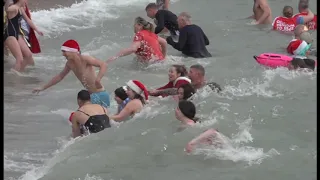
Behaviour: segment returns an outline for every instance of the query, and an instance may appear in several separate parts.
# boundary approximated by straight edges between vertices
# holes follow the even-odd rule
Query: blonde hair
[[[139,24],[143,26],[141,27],[145,30],[152,32],[154,31],[154,27],[153,24],[147,21],[143,18],[141,17],[137,17],[135,20],[135,24]]]

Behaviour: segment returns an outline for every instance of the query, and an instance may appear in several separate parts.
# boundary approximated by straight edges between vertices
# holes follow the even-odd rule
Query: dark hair
[[[177,73],[181,75],[179,76],[187,76],[188,74],[186,67],[183,65],[173,65],[171,66],[175,68]]]
[[[135,20],[135,24],[139,24],[143,26],[141,27],[145,30],[149,30],[147,31],[153,32],[154,27],[153,24],[147,21],[143,18],[141,17],[137,17]]]
[[[114,91],[115,95],[121,99],[122,100],[124,100],[128,98],[128,95],[127,95],[125,90],[124,87],[120,87],[118,88]]]
[[[305,63],[308,67],[310,69],[314,71],[315,67],[315,60],[311,59],[303,59]]]
[[[195,118],[196,112],[196,108],[194,104],[190,101],[189,101],[184,100],[179,102],[178,107],[183,115],[192,120],[195,122],[196,122],[200,119],[196,117]]]
[[[147,11],[149,9],[157,9],[158,7],[156,3],[150,3],[146,6],[145,10]]]
[[[193,65],[189,68],[192,69],[190,68],[197,69],[199,72],[200,70],[200,72],[204,77],[205,73],[205,70],[203,66],[199,64],[194,64],[196,65]]]
[[[298,7],[299,5],[299,8],[303,9],[307,9],[309,6],[308,1],[300,1]]]
[[[283,15],[288,18],[291,18],[293,15],[293,8],[290,6],[284,6],[283,11]]]
[[[78,92],[78,96],[76,97],[80,100],[85,101],[90,101],[91,99],[90,100],[90,95],[89,91],[85,90],[80,90],[82,91]]]
[[[214,91],[218,92],[222,91],[222,89],[220,85],[214,82],[207,83],[207,85]]]
[[[186,100],[190,98],[195,92],[195,90],[191,84],[184,84],[182,85],[178,88],[182,88],[184,90],[183,93],[183,100]]]
[[[145,102],[145,99],[139,94],[137,94],[137,93],[133,91],[134,95],[135,94],[133,99],[139,99],[142,103],[143,105],[147,104]]]

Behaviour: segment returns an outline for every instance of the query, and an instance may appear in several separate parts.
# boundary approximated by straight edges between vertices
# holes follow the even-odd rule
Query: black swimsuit
[[[84,112],[79,110],[76,110],[83,113],[88,116],[89,116],[88,120],[85,122],[84,127],[91,133],[96,133],[101,131],[105,129],[105,128],[109,128],[111,127],[110,123],[109,118],[106,114],[96,115],[91,116]],[[105,114],[105,109],[102,107],[104,111]]]
[[[20,23],[19,23],[21,20],[22,16],[20,12],[21,11],[19,11],[16,16],[11,19],[8,19],[7,26],[4,33],[4,42],[8,37],[13,36],[18,40],[20,31]]]

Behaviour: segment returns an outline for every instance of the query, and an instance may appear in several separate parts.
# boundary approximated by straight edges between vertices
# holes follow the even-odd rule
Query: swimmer
[[[313,16],[313,18],[310,18],[312,19],[304,22],[307,26],[309,30],[316,30],[317,28],[317,15],[315,15],[310,11],[309,6],[309,2],[305,0],[300,0],[298,6],[299,13],[293,16],[294,17],[300,16],[305,17],[309,17]],[[311,12],[313,14],[308,14]]]
[[[154,3],[149,3],[146,7],[145,9],[147,13],[147,16],[152,19],[156,19],[157,21],[157,26],[155,29],[155,34],[159,34],[165,28],[167,28],[172,36],[175,37],[179,36],[179,29],[177,20],[177,16],[175,14],[168,10],[158,10],[158,6]]]
[[[197,90],[203,88],[204,86],[208,86],[214,91],[218,92],[222,91],[221,86],[214,82],[207,83],[205,79],[205,70],[203,66],[199,64],[194,64],[196,65],[192,65],[190,68],[188,75],[191,80],[191,84],[192,84],[195,90]]]
[[[271,10],[267,1],[268,0],[254,0],[253,11],[254,14],[248,18],[251,18],[256,19],[251,23],[254,24],[271,24],[272,20]]]
[[[195,94],[195,91],[192,85],[190,84],[185,84],[181,85],[178,89],[178,100],[180,101],[184,100],[188,100],[192,98],[191,97]]]
[[[209,40],[203,31],[200,27],[196,25],[191,23],[191,17],[188,13],[184,12],[183,12],[178,16],[178,21],[180,32],[179,38],[178,42],[174,42],[174,41],[171,36],[167,38],[167,43],[177,50],[182,52],[184,55],[195,58],[199,58],[212,57],[212,55],[207,51],[206,46],[209,45]]]
[[[137,113],[141,111],[143,107],[146,103],[145,101],[148,100],[148,92],[145,86],[140,81],[134,80],[129,80],[131,81],[127,82],[127,90],[126,92],[130,100],[120,112],[119,114],[114,115],[109,118],[119,122],[124,120],[135,115]]]
[[[8,20],[8,25],[5,30],[4,35],[4,40],[5,44],[9,49],[13,56],[15,57],[16,61],[15,65],[13,69],[16,71],[21,72],[24,70],[27,65],[34,65],[34,61],[32,55],[32,54],[21,33],[20,32],[20,22],[21,18],[24,18],[27,22],[29,26],[35,30],[38,34],[42,36],[43,34],[42,32],[37,29],[37,28],[27,15],[24,9],[23,8],[25,5],[25,0],[14,0],[14,4],[7,5],[6,12]]]
[[[135,34],[132,45],[129,48],[121,50],[116,56],[112,57],[107,60],[107,64],[121,57],[129,55],[133,53],[137,55],[139,61],[148,63],[149,61],[154,60],[164,60],[167,50],[167,45],[166,40],[160,37],[153,33],[153,26],[152,24],[141,17],[137,17],[135,20],[134,29]]]
[[[78,93],[77,100],[79,107],[79,109],[75,112],[73,114],[71,118],[72,126],[72,134],[73,138],[75,138],[82,135],[81,128],[86,130],[90,133],[96,133],[101,131],[105,129],[105,128],[109,128],[111,127],[107,113],[107,109],[104,107],[100,105],[96,104],[92,104],[90,99],[90,95],[89,91],[85,90],[82,90]]]
[[[163,96],[176,95],[177,93],[177,88],[184,84],[190,84],[191,82],[191,81],[187,76],[187,71],[184,65],[172,65],[172,66],[169,70],[168,75],[169,81],[166,85],[155,90],[149,91],[150,96]]]
[[[128,87],[125,86],[117,88],[114,92],[115,96],[114,98],[118,105],[118,109],[117,114],[119,114],[123,108],[127,105],[130,100],[130,99],[126,93],[127,89],[127,88]]]
[[[178,105],[175,110],[175,115],[176,119],[180,121],[181,123],[177,131],[179,132],[187,128],[187,127],[194,126],[198,121],[199,123],[199,118],[195,117],[196,113],[196,108],[194,104],[190,101],[182,100],[183,101],[179,101]]]
[[[304,30],[305,26],[303,25],[298,25],[295,29],[294,31],[295,39],[291,40],[288,46],[287,47],[287,52],[290,54],[296,56],[294,57],[299,57],[303,58],[307,56],[308,54],[308,52],[311,46],[311,44],[309,44],[305,41],[300,38],[300,35],[304,32],[308,33]]]
[[[212,128],[210,128],[201,134],[197,137],[193,139],[187,144],[186,148],[185,148],[187,153],[191,153],[195,146],[199,144],[212,145],[222,145],[220,144],[224,142],[223,141],[220,137],[219,139],[219,132],[216,130]]]
[[[169,8],[169,6],[170,0],[156,0],[156,3],[159,10],[168,10]]]
[[[107,64],[104,62],[91,56],[81,54],[79,44],[74,40],[67,40],[61,47],[62,54],[67,60],[64,68],[59,74],[54,77],[45,85],[41,87],[34,89],[32,93],[38,93],[41,91],[45,90],[61,81],[71,70],[86,89],[90,92],[91,100],[92,104],[99,104],[105,107],[110,106],[110,102],[109,95],[105,90],[103,86],[100,82],[105,73],[107,69]],[[94,67],[99,67],[100,69],[98,74],[96,76]]]
[[[306,69],[308,69],[314,71],[315,67],[315,61],[311,59],[305,59],[297,58],[293,58],[290,62],[289,66],[288,67],[289,70]]]

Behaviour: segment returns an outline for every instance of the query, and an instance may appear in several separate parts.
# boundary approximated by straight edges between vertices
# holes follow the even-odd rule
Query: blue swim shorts
[[[90,96],[91,100],[91,103],[96,104],[100,104],[102,106],[106,107],[106,108],[110,106],[110,98],[109,94],[105,91],[101,91],[101,92],[92,93]]]

